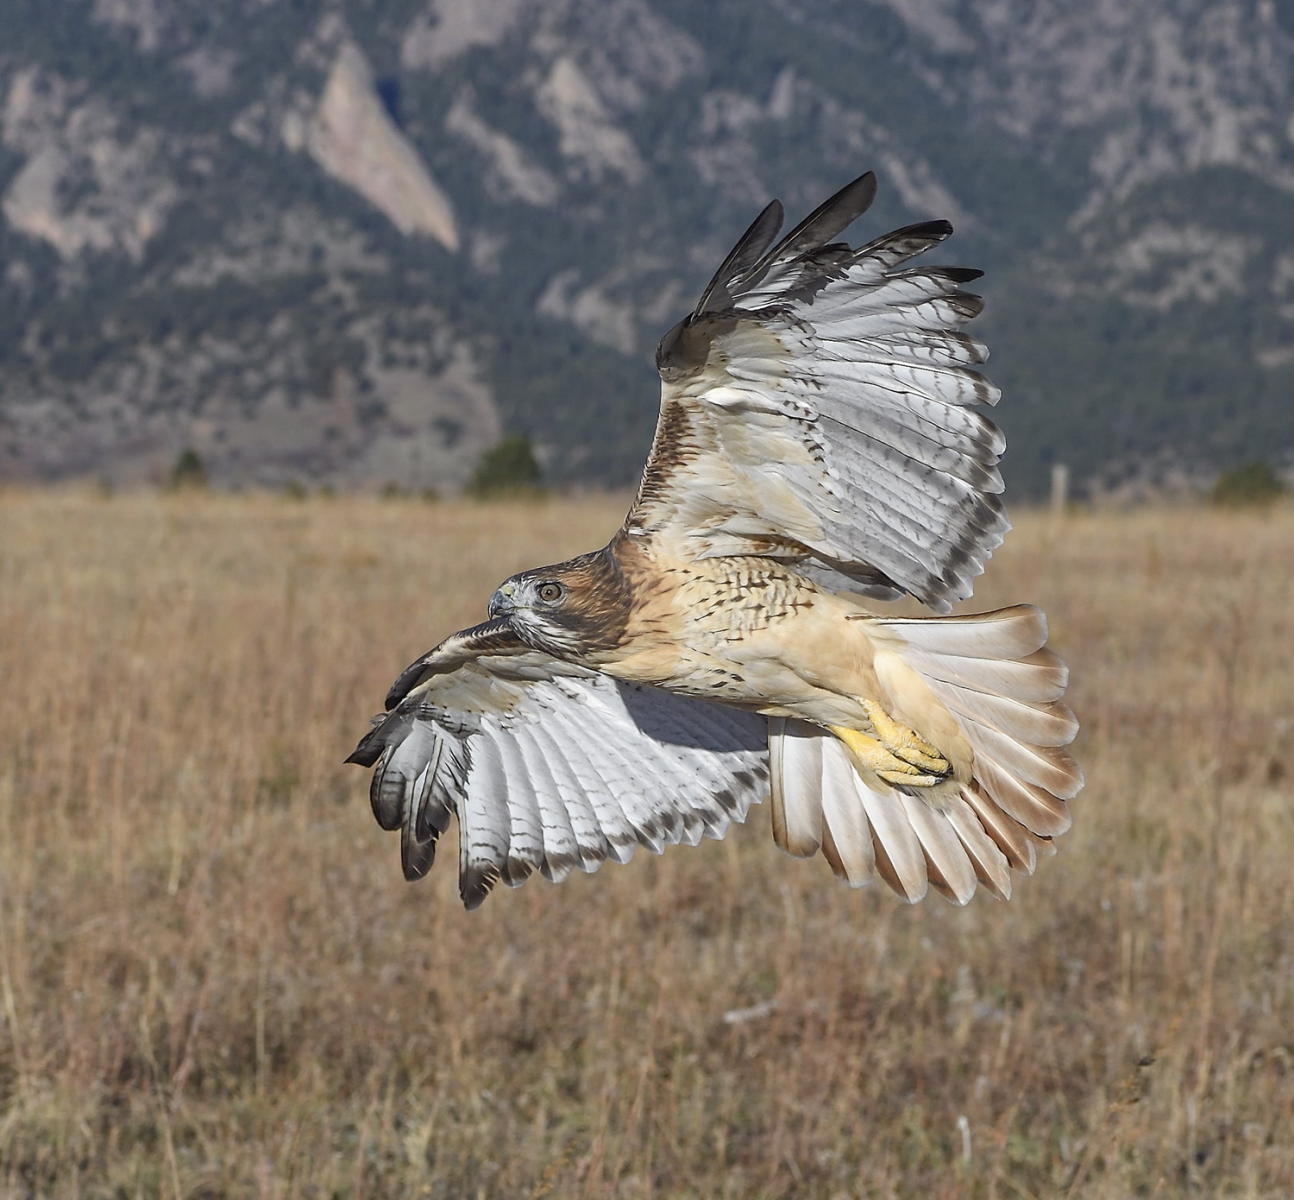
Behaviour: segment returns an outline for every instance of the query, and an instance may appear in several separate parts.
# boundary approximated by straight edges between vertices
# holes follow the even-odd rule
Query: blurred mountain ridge
[[[1052,462],[1067,462],[1081,490],[1107,492],[1212,478],[1220,467],[1260,456],[1294,468],[1294,2],[1173,0],[1157,5],[1009,0],[551,0],[363,0],[318,4],[238,0],[0,0],[0,442],[0,479],[158,479],[188,446],[218,482],[457,489],[504,430],[531,435],[554,481],[627,484],[642,463],[655,414],[654,340],[688,308],[718,258],[766,199],[779,194],[793,219],[865,167],[878,171],[882,195],[855,235],[941,215],[959,227],[940,259],[988,269],[980,331],[992,344],[1012,495],[1038,494]]]

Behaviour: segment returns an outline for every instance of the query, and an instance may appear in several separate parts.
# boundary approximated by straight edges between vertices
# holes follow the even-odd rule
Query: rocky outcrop
[[[450,201],[431,176],[415,148],[393,122],[378,96],[372,71],[362,52],[352,43],[344,43],[338,53],[305,137],[305,149],[326,172],[356,191],[387,216],[403,234],[432,236],[449,250],[458,250],[459,236]]]
[[[473,47],[496,45],[509,36],[528,8],[527,0],[473,0],[469,4],[456,0],[432,0],[426,11],[416,17],[405,32],[401,45],[401,64],[408,69],[437,68]]]
[[[461,138],[485,158],[489,185],[506,197],[515,198],[536,206],[551,205],[559,198],[561,187],[556,177],[536,161],[518,142],[488,125],[473,109],[473,95],[469,92],[456,98],[446,118],[445,127],[447,132]]]
[[[553,62],[544,81],[536,90],[536,99],[540,110],[558,130],[560,150],[580,174],[596,180],[609,173],[617,173],[632,181],[642,177],[644,165],[632,138],[617,124],[598,93],[570,57],[562,56]]]
[[[120,253],[138,260],[180,196],[164,160],[164,134],[148,127],[128,128],[103,101],[79,95],[79,89],[55,76],[33,69],[17,73],[8,91],[4,111],[5,143],[27,157],[4,193],[0,209],[11,228],[48,243],[68,262],[87,252]]]

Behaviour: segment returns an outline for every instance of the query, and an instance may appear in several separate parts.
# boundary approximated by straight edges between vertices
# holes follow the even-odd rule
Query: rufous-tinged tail
[[[1070,826],[1067,802],[1082,788],[1082,772],[1064,748],[1077,732],[1077,721],[1062,700],[1068,682],[1066,666],[1046,648],[1046,620],[1039,609],[1022,605],[977,615],[935,618],[895,618],[859,615],[873,648],[879,704],[947,755],[958,767],[950,779],[931,788],[894,786],[867,770],[837,737],[817,725],[791,719],[770,720],[770,754],[773,830],[778,846],[802,858],[821,850],[838,876],[859,887],[878,875],[909,902],[922,898],[930,886],[957,903],[965,903],[980,884],[1003,899],[1010,896],[1012,871],[1032,873],[1039,851],[1050,852],[1052,840]]]

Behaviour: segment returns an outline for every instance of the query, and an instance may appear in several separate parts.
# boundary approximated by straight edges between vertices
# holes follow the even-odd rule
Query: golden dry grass
[[[980,897],[965,910],[843,889],[820,862],[792,862],[773,849],[762,810],[728,839],[550,886],[539,880],[465,915],[456,901],[452,836],[431,878],[413,887],[400,879],[395,842],[371,821],[364,773],[341,763],[396,671],[445,632],[476,619],[491,585],[515,568],[599,543],[619,515],[606,500],[505,507],[197,496],[0,494],[0,1190],[11,1196],[990,1197],[1285,1196],[1294,1190],[1294,516],[1190,512],[1022,519],[979,590],[979,606],[1032,598],[1050,610],[1054,643],[1073,664],[1088,782],[1073,831],[1008,906]]]

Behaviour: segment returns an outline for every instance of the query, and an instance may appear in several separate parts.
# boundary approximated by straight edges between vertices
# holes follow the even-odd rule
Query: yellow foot
[[[897,722],[875,701],[866,699],[861,702],[872,724],[877,739],[892,753],[906,763],[928,773],[945,776],[951,771],[950,763],[936,748],[925,741],[913,730]]]
[[[828,727],[847,746],[859,763],[887,782],[897,785],[919,787],[932,787],[948,778],[952,769],[948,760],[912,730],[896,721],[874,701],[863,700],[864,707],[872,724],[875,737],[842,727]]]

